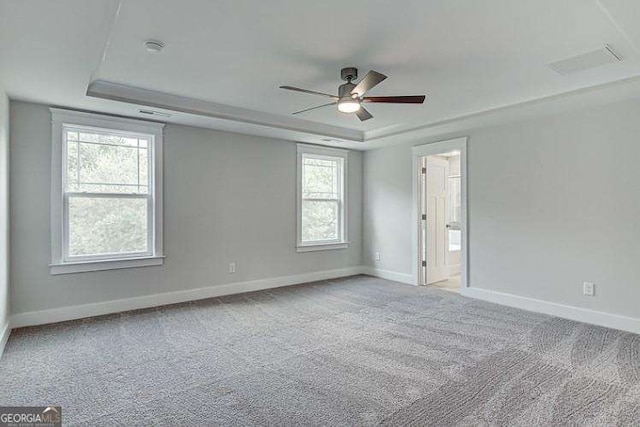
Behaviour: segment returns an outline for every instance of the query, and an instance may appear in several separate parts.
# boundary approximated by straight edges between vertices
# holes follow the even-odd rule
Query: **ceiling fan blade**
[[[352,95],[356,95],[359,97],[361,97],[367,92],[387,78],[388,77],[384,75],[375,71],[371,70],[365,76],[356,86],[351,92]]]
[[[338,97],[333,95],[328,94],[315,91],[308,90],[290,86],[280,86],[281,89],[289,90],[294,91],[310,94],[318,95],[335,99],[338,99]]]
[[[422,104],[426,98],[423,94],[419,96],[393,96],[371,97],[365,97],[361,100],[364,102],[385,103],[401,103]]]
[[[361,121],[365,121],[369,119],[373,118],[373,117],[365,108],[361,106],[359,110],[355,112],[355,113]]]
[[[333,103],[329,103],[317,106],[302,110],[292,113],[294,115],[306,112],[324,107],[328,106],[335,105],[338,103],[336,102],[331,102]]]

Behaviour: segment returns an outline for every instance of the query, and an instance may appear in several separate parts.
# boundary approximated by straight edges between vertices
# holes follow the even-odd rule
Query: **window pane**
[[[148,182],[148,151],[149,150],[145,149],[138,150],[139,164],[139,177],[138,177],[140,185],[146,185]],[[145,193],[148,191],[144,190],[139,192]]]
[[[82,132],[79,133],[79,138],[81,141],[90,142],[100,142],[100,139],[98,134],[96,133]]]
[[[138,138],[133,137],[129,136],[123,136],[116,134],[96,132],[86,131],[82,132],[82,131],[78,133],[80,141],[87,142],[134,147],[138,147]]]
[[[338,217],[339,209],[337,201],[302,201],[302,241],[314,241],[335,240],[339,238],[338,231]]]
[[[147,194],[149,190],[149,137],[133,133],[97,131],[71,127],[65,127],[66,143],[67,150],[66,155],[66,192],[87,192],[132,193]]]
[[[138,170],[137,152],[129,148],[80,143],[79,145],[80,155],[80,181],[83,183],[108,183],[131,184],[137,184]]]
[[[339,160],[329,160],[303,157],[303,179],[302,188],[303,198],[328,199],[335,199],[339,198],[338,188],[339,182],[338,171],[339,173]]]
[[[147,199],[137,198],[107,198],[69,197],[69,256],[76,256],[143,252],[147,252]]]
[[[67,189],[70,191],[78,191],[78,142],[68,141],[67,144],[67,157],[66,161],[67,167]]]

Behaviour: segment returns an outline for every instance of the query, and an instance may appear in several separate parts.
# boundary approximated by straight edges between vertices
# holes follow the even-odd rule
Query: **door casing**
[[[411,229],[413,230],[413,247],[412,251],[413,265],[413,282],[416,286],[426,283],[422,270],[422,261],[420,255],[420,236],[422,224],[422,195],[421,187],[422,157],[448,153],[456,150],[460,152],[461,198],[461,224],[462,232],[461,265],[461,287],[469,287],[468,236],[467,192],[467,148],[468,136],[425,144],[412,147],[413,191],[413,208]]]

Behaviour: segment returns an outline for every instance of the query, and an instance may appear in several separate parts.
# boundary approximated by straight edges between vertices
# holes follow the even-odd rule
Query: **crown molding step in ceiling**
[[[553,112],[562,95],[574,99],[576,91],[592,88],[619,90],[611,84],[640,76],[640,30],[636,29],[640,11],[637,0],[566,0],[459,2],[444,0],[394,2],[378,2],[374,8],[369,0],[352,0],[349,25],[335,25],[328,32],[326,22],[333,22],[345,3],[335,0],[309,3],[302,19],[296,0],[217,2],[197,1],[189,4],[167,0],[69,0],[58,2],[0,0],[0,80],[11,99],[130,117],[136,117],[247,134],[356,149],[369,149],[394,143],[420,132],[462,127],[472,116],[474,125],[495,120],[495,115],[521,116],[524,104],[545,99],[532,110]],[[373,79],[367,94],[356,92],[357,99],[340,98],[336,89],[341,68],[356,83]],[[279,89],[283,84],[339,98],[315,103],[312,97]],[[355,79],[354,70],[377,70],[365,78]],[[626,98],[640,96],[633,82]],[[417,94],[428,94],[426,102],[410,97]],[[59,25],[73,15],[75,25]],[[353,95],[354,86],[342,95]]]
[[[240,122],[256,125],[265,126],[329,137],[350,141],[360,142],[364,140],[363,132],[357,130],[345,128],[279,115],[224,105],[206,101],[174,95],[102,81],[95,81],[88,86],[87,96],[122,102],[190,114]]]

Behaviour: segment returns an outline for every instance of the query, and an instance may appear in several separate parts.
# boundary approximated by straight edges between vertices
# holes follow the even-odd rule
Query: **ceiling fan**
[[[362,105],[362,103],[386,103],[409,104],[422,104],[425,99],[425,95],[413,96],[381,96],[375,97],[365,96],[363,95],[388,77],[371,69],[357,84],[351,81],[358,78],[357,68],[353,67],[348,67],[341,70],[341,79],[347,82],[338,87],[338,96],[290,86],[280,86],[281,89],[289,90],[328,97],[332,99],[332,102],[292,113],[294,115],[333,105],[337,105],[337,109],[341,112],[346,113],[355,113],[361,122],[373,117]]]

